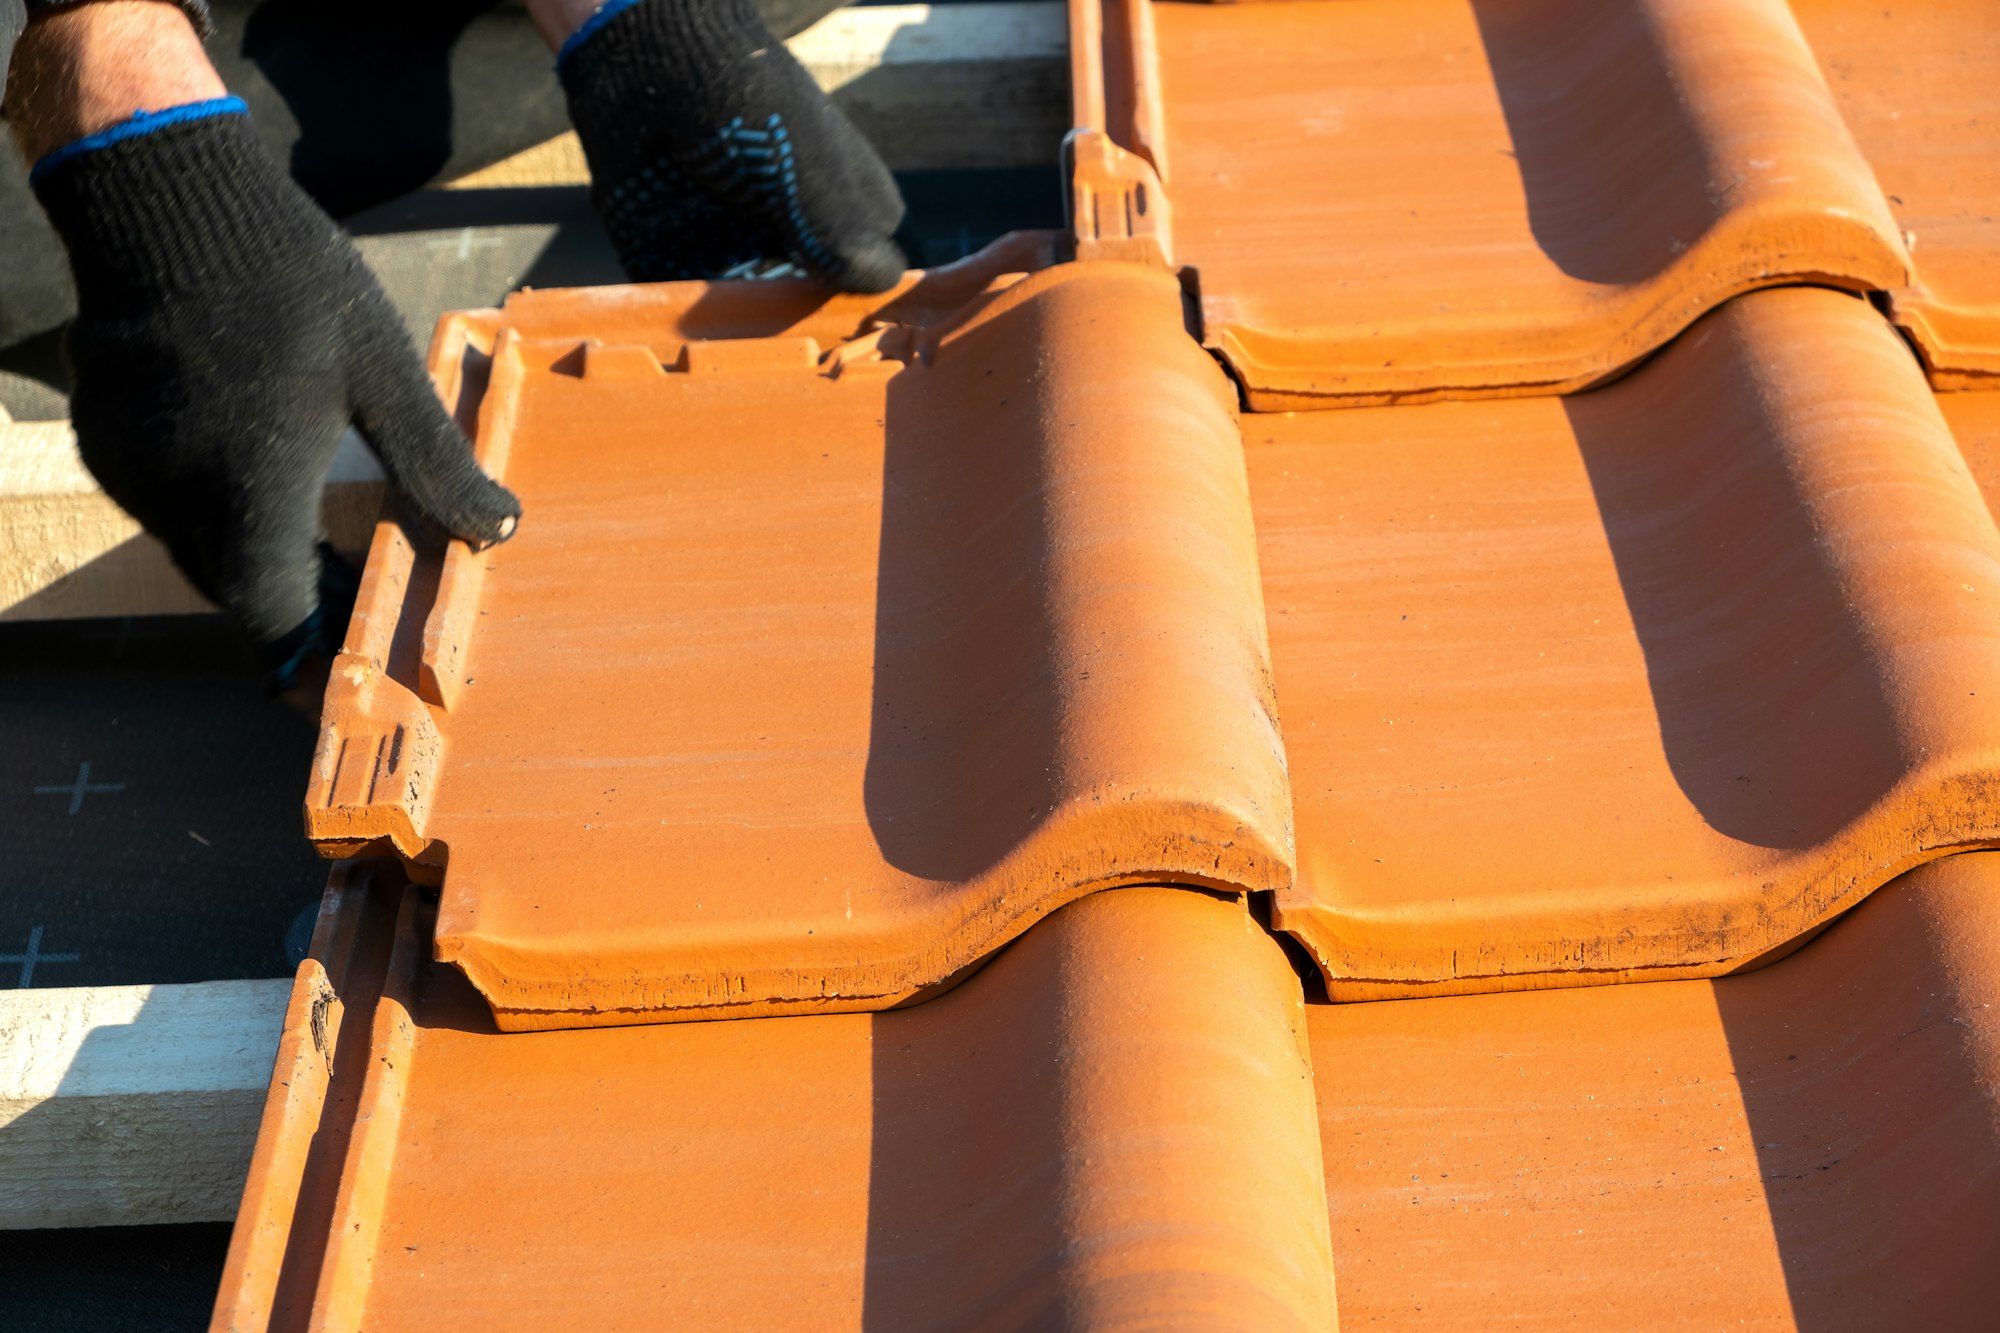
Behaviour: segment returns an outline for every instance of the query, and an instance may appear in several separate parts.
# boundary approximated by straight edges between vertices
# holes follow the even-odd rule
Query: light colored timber
[[[1062,135],[1069,126],[1066,7],[1051,0],[1021,2],[935,6],[919,4],[839,9],[786,44],[876,146],[892,169],[1054,165]],[[575,133],[570,132],[453,182],[450,188],[496,188],[577,185],[590,179]]]
[[[161,546],[99,489],[78,453],[68,421],[12,422],[0,411],[0,621],[197,613],[215,609],[185,581]],[[381,471],[358,437],[350,432],[337,456],[322,508],[329,539],[344,550],[365,550],[381,495]]]
[[[292,985],[283,979],[190,984],[0,991],[0,1230],[215,1221],[233,1217],[245,1179]]]

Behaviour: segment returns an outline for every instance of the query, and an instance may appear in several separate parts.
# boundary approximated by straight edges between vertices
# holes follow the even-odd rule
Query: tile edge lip
[[[1242,880],[1175,870],[1109,868],[1040,893],[1019,912],[967,915],[956,930],[928,933],[934,942],[886,967],[770,967],[685,973],[656,984],[657,989],[634,1005],[631,987],[577,987],[574,967],[548,967],[575,959],[570,949],[535,949],[445,928],[434,938],[433,957],[461,972],[486,1001],[504,1031],[711,1020],[718,1018],[877,1011],[903,1006],[953,989],[1031,928],[1061,908],[1093,894],[1143,886],[1239,897],[1268,890],[1291,873],[1274,858],[1250,864]],[[544,961],[535,971],[561,970],[568,982],[521,984],[522,959],[539,955]],[[960,886],[954,896],[963,901],[1020,901],[1017,894]],[[641,967],[637,956],[627,968],[614,963],[602,970],[629,975]],[[606,960],[599,953],[592,961],[601,968]],[[558,997],[563,1003],[534,1003]]]
[[[1623,953],[1605,948],[1590,965],[1528,966],[1509,971],[1444,972],[1434,968],[1373,968],[1368,960],[1387,961],[1379,944],[1357,955],[1352,947],[1329,948],[1331,934],[1352,922],[1334,907],[1303,896],[1295,889],[1279,891],[1273,898],[1272,926],[1297,940],[1319,968],[1330,995],[1343,1001],[1355,1001],[1561,989],[1675,979],[1709,978],[1751,971],[1786,957],[1866,899],[1913,872],[1960,854],[2000,849],[2000,818],[1980,830],[1936,842],[1919,841],[1902,855],[1883,859],[1880,852],[1909,821],[1894,819],[1894,805],[1923,807],[1923,799],[1903,789],[1929,782],[1932,797],[1955,786],[2000,787],[2000,753],[1984,773],[1972,770],[1940,778],[1916,769],[1824,847],[1786,859],[1818,868],[1795,895],[1804,908],[1794,924],[1703,931],[1707,947],[1686,947],[1671,957],[1646,957],[1625,941],[1602,937],[1585,943],[1557,936],[1521,943],[1523,952],[1570,955],[1593,945],[1625,945]],[[1716,911],[1727,914],[1727,906],[1717,893]],[[1831,891],[1817,892],[1833,880]]]
[[[1692,250],[1652,281],[1619,289],[1619,305],[1646,305],[1651,313],[1623,323],[1610,338],[1593,339],[1575,351],[1514,360],[1434,362],[1384,371],[1380,341],[1352,340],[1353,369],[1319,357],[1311,349],[1336,346],[1348,340],[1328,335],[1264,334],[1243,318],[1209,320],[1204,341],[1242,384],[1252,413],[1327,410],[1520,397],[1557,397],[1610,385],[1643,368],[1697,325],[1737,300],[1761,291],[1798,287],[1822,288],[1854,295],[1891,295],[1901,287],[1884,266],[1858,260],[1850,265],[1774,269],[1750,252],[1732,270],[1718,266],[1695,283],[1679,282]],[[1413,329],[1410,345],[1435,346],[1437,340]],[[1996,340],[1995,373],[2000,373],[2000,340]],[[1522,327],[1542,322],[1524,318]]]

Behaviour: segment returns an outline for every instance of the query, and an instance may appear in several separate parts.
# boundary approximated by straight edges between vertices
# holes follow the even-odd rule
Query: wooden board
[[[0,991],[0,1230],[228,1220],[234,1215],[250,1159],[291,987],[289,979],[169,985]]]
[[[68,421],[13,422],[0,413],[0,621],[204,613],[214,609],[179,573],[162,547],[98,488],[79,455]],[[380,501],[383,474],[359,437],[349,432],[336,459],[323,504],[323,521],[331,541],[343,550],[365,550]]]

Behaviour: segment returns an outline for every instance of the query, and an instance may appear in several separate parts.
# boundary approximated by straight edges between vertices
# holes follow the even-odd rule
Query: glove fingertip
[[[490,493],[490,504],[474,523],[468,524],[464,529],[455,531],[455,535],[482,547],[503,544],[515,534],[524,510],[521,503],[511,490],[489,479],[486,486]]]
[[[482,471],[468,442],[419,382],[410,385],[402,410],[356,411],[356,423],[382,463],[394,491],[418,517],[451,535],[483,548],[511,538],[524,511],[517,495]]]
[[[468,466],[472,476],[457,476],[442,486],[403,486],[402,491],[418,513],[456,537],[475,546],[497,546],[512,536],[520,524],[520,498],[497,481]]]
[[[861,294],[877,294],[889,290],[902,280],[909,266],[906,255],[894,239],[882,236],[843,254],[844,265],[840,272],[830,275],[833,282],[840,290]]]
[[[482,548],[503,543],[515,534],[524,509],[514,492],[483,474],[468,457],[463,470],[442,485],[404,486],[404,495],[423,517],[456,538]]]

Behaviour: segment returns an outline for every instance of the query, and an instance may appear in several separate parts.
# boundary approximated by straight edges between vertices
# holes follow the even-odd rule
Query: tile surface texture
[[[361,966],[338,979],[351,1011],[374,1009],[372,1025],[342,1025],[335,1068],[367,1071],[345,1121],[280,1107],[268,1117],[251,1188],[262,1205],[243,1214],[220,1311],[247,1326],[326,1329],[779,1328],[1331,1329],[1334,1322],[1328,1227],[1299,981],[1279,948],[1236,901],[1185,890],[1138,889],[1089,897],[1048,917],[951,994],[903,1011],[502,1035],[459,974],[428,961],[425,912],[410,895],[376,1007]],[[351,916],[384,911],[380,898],[337,907]],[[301,1210],[282,1206],[300,1180]]]
[[[1893,294],[1895,318],[1912,334],[1940,387],[1993,387],[2000,372],[2000,20],[1986,0],[1933,3],[1884,3],[1880,0],[1794,0],[1793,6],[1843,115],[1867,158],[1910,245],[1917,281]]]
[[[2000,839],[2000,534],[1909,349],[1864,301],[1829,291],[1787,288],[1734,299],[1621,383],[1573,397],[1244,417],[1243,423],[1298,832],[1299,879],[1278,894],[1277,922],[1309,945],[1338,999],[1718,974],[1795,941],[1914,863]]]
[[[1154,160],[1172,208],[1172,261],[1197,273],[1206,341],[1230,364],[1258,410],[1571,390],[1621,370],[1734,293],[1803,280],[1865,290],[1902,287],[1910,263],[1892,216],[1783,0],[1524,0],[1303,0],[1276,5],[1153,4],[1158,90],[1129,91],[1155,74],[1142,48],[1103,59],[1111,138],[1119,140],[1119,104],[1131,105],[1145,142],[1121,144]],[[1144,46],[1147,24],[1126,22],[1119,0],[1106,0],[1103,28]]]
[[[1093,888],[1152,881],[1268,891],[1292,879],[1289,798],[1273,708],[1246,479],[1228,382],[1184,331],[1178,285],[1147,267],[1060,266],[988,294],[890,359],[850,342],[822,362],[801,336],[691,343],[670,372],[658,347],[522,335],[503,323],[478,418],[480,447],[534,514],[511,542],[490,552],[411,556],[399,530],[384,526],[329,699],[307,820],[334,852],[390,844],[443,889],[437,954],[465,969],[509,1029],[838,1008],[878,1008],[946,980],[1050,909]]]
[[[1992,512],[2000,519],[2000,397],[1989,397],[1983,394],[1943,393],[1936,400],[1943,416],[1953,433],[1961,451]]]
[[[1991,1262],[2000,1209],[2000,855],[1975,852],[1913,870],[1792,957],[1757,972],[1715,980],[1309,1008],[1343,1328],[1519,1329],[1590,1328],[1983,1328],[2000,1298],[2000,1267]]]

